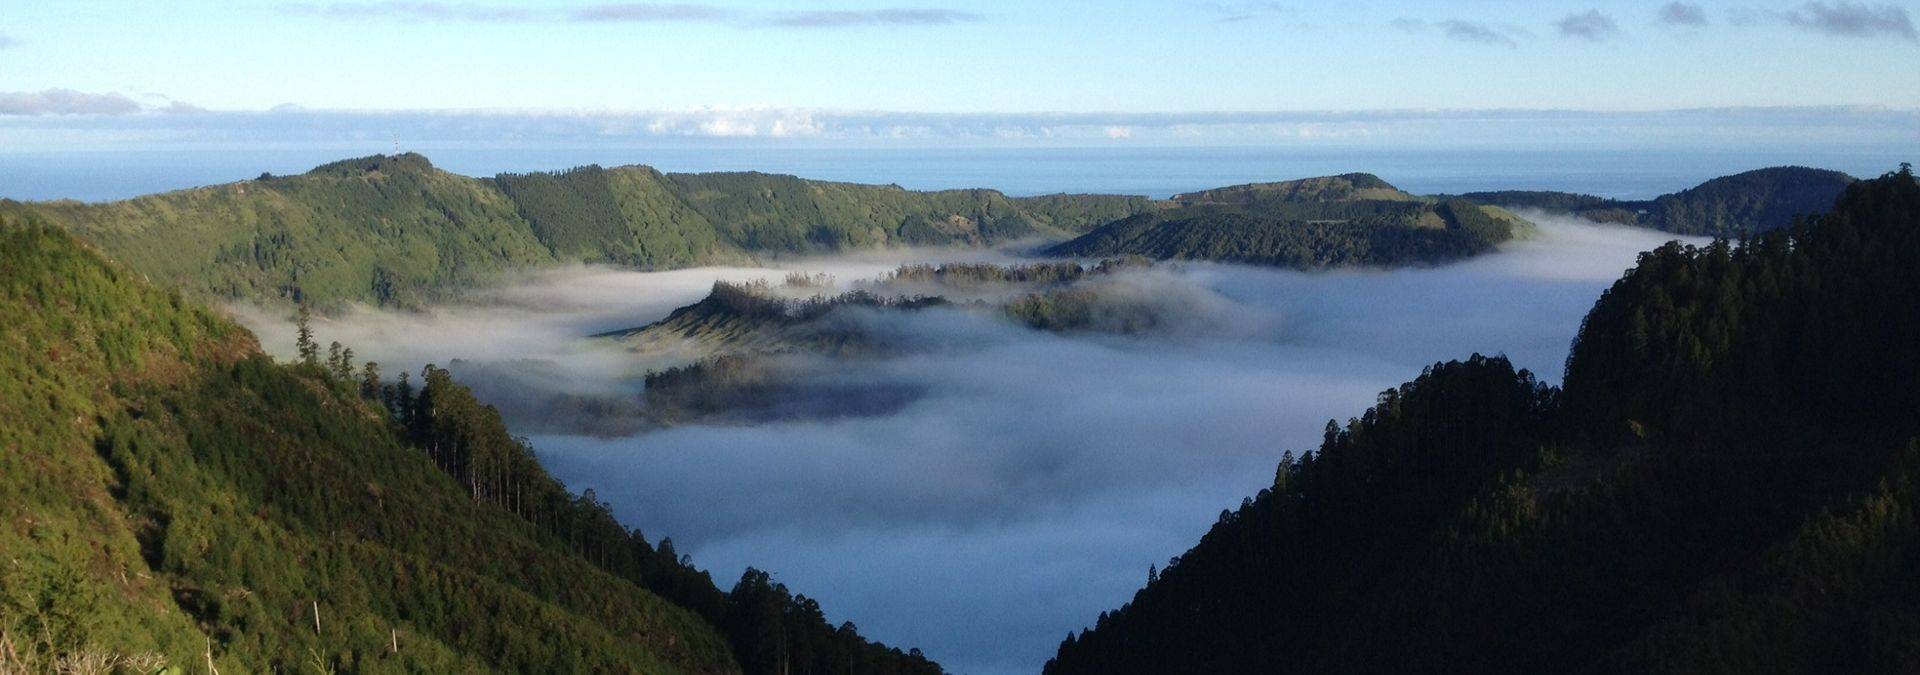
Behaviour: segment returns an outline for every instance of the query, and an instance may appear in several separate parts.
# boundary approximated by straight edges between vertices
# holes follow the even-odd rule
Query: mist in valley
[[[340,341],[391,372],[439,363],[504,411],[515,432],[527,435],[547,466],[574,490],[593,489],[627,525],[673,542],[726,588],[751,564],[821,603],[831,621],[855,620],[863,633],[896,646],[917,646],[956,673],[1035,672],[1065,635],[1129,599],[1153,566],[1181,553],[1227,508],[1270,484],[1281,453],[1315,449],[1327,420],[1358,416],[1382,390],[1415,377],[1424,366],[1474,353],[1501,354],[1555,382],[1583,314],[1640,252],[1675,238],[1665,233],[1578,223],[1529,214],[1540,225],[1534,237],[1505,244],[1498,253],[1439,268],[1308,273],[1204,263],[1163,264],[1090,279],[1090,288],[1156,319],[1146,330],[1048,332],[972,303],[908,311],[848,307],[831,316],[897,348],[860,358],[800,353],[770,356],[794,392],[884,392],[885,404],[828,414],[807,410],[758,418],[722,417],[661,426],[622,419],[643,409],[645,373],[697,360],[701,349],[639,352],[595,334],[645,325],[706,296],[714,282],[781,281],[789,272],[830,275],[840,290],[865,288],[901,263],[959,261],[1019,262],[1006,254],[974,251],[904,251],[854,258],[790,261],[767,268],[708,268],[654,274],[582,267],[532,276],[419,314],[356,309],[315,324],[320,342]],[[292,330],[283,316],[235,307],[271,350],[291,351]],[[554,416],[544,404],[563,397],[605,402],[583,417]],[[952,294],[968,301],[1001,302],[1032,288]]]

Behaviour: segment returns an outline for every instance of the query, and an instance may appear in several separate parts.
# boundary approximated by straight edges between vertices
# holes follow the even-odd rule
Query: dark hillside
[[[1416,671],[1463,672],[1906,672],[1920,652],[1920,588],[1908,573],[1920,560],[1914,484],[1920,465],[1920,187],[1906,171],[1850,186],[1827,216],[1737,245],[1669,246],[1650,252],[1596,304],[1573,347],[1563,391],[1543,386],[1494,357],[1437,365],[1343,426],[1331,424],[1318,451],[1282,461],[1272,486],[1227,512],[1191,550],[1156,571],[1132,601],[1064,641],[1048,673]]]

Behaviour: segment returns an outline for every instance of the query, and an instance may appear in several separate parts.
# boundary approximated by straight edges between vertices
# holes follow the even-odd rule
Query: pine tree
[[[382,384],[378,362],[368,361],[363,366],[360,387],[360,392],[363,398],[374,400],[378,400],[382,393]]]
[[[296,320],[297,330],[296,345],[300,360],[307,365],[318,365],[318,347],[313,337],[310,311],[309,306],[303,303],[299,306]]]

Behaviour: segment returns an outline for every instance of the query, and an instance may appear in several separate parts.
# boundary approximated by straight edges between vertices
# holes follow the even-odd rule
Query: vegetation
[[[669,175],[641,166],[606,169],[592,165],[558,173],[504,174],[488,180],[442,172],[417,153],[351,159],[318,167],[303,175],[260,179],[105,203],[0,201],[0,212],[18,218],[31,214],[82,236],[150,278],[203,298],[318,305],[323,310],[348,301],[416,308],[508,272],[575,262],[609,263],[647,270],[741,261],[753,256],[829,252],[855,248],[912,245],[986,245],[1033,237],[1061,238],[1144,208],[1147,200],[1137,197],[1069,195],[1014,199],[990,190],[917,192],[886,186],[826,182],[755,173]]]
[[[1491,251],[1496,244],[1515,237],[1526,224],[1508,213],[1459,200],[1427,201],[1405,193],[1369,174],[1351,175],[1232,187],[1176,196],[1170,206],[1115,221],[1046,251],[1051,255],[1079,257],[1137,255],[1157,259],[1193,259],[1314,269],[1341,266],[1388,266],[1443,263]]]
[[[856,290],[832,296],[785,297],[764,281],[739,284],[716,281],[709,295],[697,303],[676,309],[665,318],[647,326],[604,333],[600,337],[612,338],[640,350],[671,348],[682,343],[692,343],[714,353],[779,352],[802,348],[823,353],[873,352],[887,347],[857,325],[827,320],[832,313],[843,308],[912,311],[949,304],[941,297],[884,295],[866,290]]]
[[[427,368],[417,390],[408,374],[387,382],[373,363],[355,367],[350,351],[336,344],[324,354],[303,329],[298,362],[278,365],[262,355],[250,334],[175,292],[159,292],[50,225],[0,216],[0,311],[12,322],[0,341],[0,548],[0,666],[27,670],[93,668],[149,672],[166,664],[197,670],[695,672],[791,673],[794,663],[835,665],[815,672],[888,673],[939,672],[924,656],[866,642],[848,625],[832,628],[805,597],[766,591],[753,573],[727,594],[663,540],[657,546],[618,523],[592,493],[574,497],[542,470],[531,451],[442,369]]]
[[[1920,590],[1909,573],[1920,559],[1915,482],[1920,474],[1920,187],[1906,168],[1899,173],[1852,185],[1826,217],[1749,239],[1697,248],[1673,244],[1649,253],[1596,304],[1574,344],[1563,389],[1546,386],[1496,356],[1435,365],[1344,426],[1331,423],[1317,452],[1282,459],[1272,486],[1222,516],[1193,549],[1155,570],[1131,602],[1063,642],[1047,673],[1367,671],[1721,671],[1855,672],[1908,670],[1920,652]]]
[[[1460,195],[1461,199],[1480,204],[1573,213],[1592,221],[1642,226],[1676,233],[1727,238],[1753,235],[1790,226],[1796,217],[1822,214],[1854,179],[1840,172],[1800,167],[1774,167],[1713,179],[1695,187],[1647,201],[1623,201],[1570,193],[1521,191],[1483,192]]]
[[[1076,286],[1042,291],[1019,297],[1004,305],[1003,311],[1011,320],[1031,328],[1059,333],[1088,331],[1122,334],[1142,333],[1164,325],[1163,308],[1146,299],[1133,294],[1116,294],[1103,287]]]

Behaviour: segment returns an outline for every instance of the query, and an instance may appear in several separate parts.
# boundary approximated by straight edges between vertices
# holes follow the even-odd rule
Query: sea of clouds
[[[1577,223],[1536,215],[1537,234],[1481,258],[1439,268],[1308,273],[1214,264],[1165,265],[1104,280],[1109,290],[1156,303],[1174,328],[1135,334],[1056,334],[1017,326],[993,312],[961,309],[861,313],[851,318],[894,341],[926,348],[808,368],[803,376],[841,386],[916,392],[912,399],[877,414],[687,425],[628,434],[586,433],[514,418],[515,401],[498,401],[553,472],[575,490],[593,488],[625,522],[655,539],[668,535],[727,588],[749,564],[821,602],[831,621],[853,620],[866,635],[903,647],[916,645],[957,673],[1035,672],[1064,636],[1130,599],[1152,566],[1185,551],[1225,509],[1269,484],[1281,453],[1314,449],[1327,421],[1361,414],[1380,391],[1412,378],[1426,365],[1475,353],[1504,354],[1550,381],[1558,380],[1569,342],[1597,296],[1644,252],[1674,237],[1644,230]],[[321,341],[339,340],[392,369],[461,360],[455,371],[484,396],[529,396],[542,391],[637,398],[643,373],[672,363],[582,336],[645,324],[704,296],[715,280],[779,282],[789,271],[830,274],[848,286],[908,262],[1009,259],[994,252],[906,251],[852,258],[784,262],[770,268],[711,268],[649,274],[589,268],[544,273],[425,313],[355,311],[317,326]],[[270,346],[291,345],[291,330],[281,316],[238,310]]]

